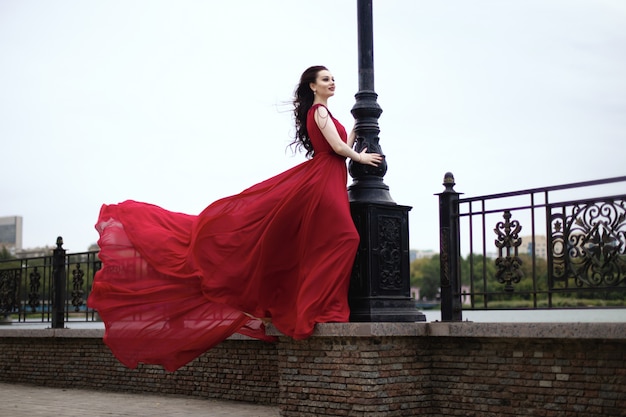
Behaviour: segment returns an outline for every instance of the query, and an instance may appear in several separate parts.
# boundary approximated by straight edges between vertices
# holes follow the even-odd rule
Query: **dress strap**
[[[309,110],[309,112],[313,112],[314,111],[319,107],[324,107],[327,111],[330,116],[330,117],[334,119],[334,118],[330,110],[324,104],[318,103],[316,104],[314,104]]]

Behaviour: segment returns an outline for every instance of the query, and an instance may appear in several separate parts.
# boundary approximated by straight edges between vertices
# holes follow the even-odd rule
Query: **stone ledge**
[[[390,323],[382,323],[329,323],[317,324],[312,337],[369,337],[376,336],[380,337],[385,336],[409,336],[413,337],[420,336],[426,336],[428,333],[428,323],[422,322]],[[284,336],[281,332],[273,326],[269,325],[266,330],[267,334],[273,336]]]
[[[46,337],[85,339],[102,339],[104,336],[104,328],[95,328],[91,329],[85,328],[79,328],[75,329],[69,328],[62,329],[42,328],[32,328],[4,327],[0,329],[0,339],[5,338],[9,338]],[[234,334],[225,340],[246,340],[259,341],[251,337],[240,334]]]
[[[0,338],[70,338],[102,338],[104,335],[104,329],[75,329],[67,328],[63,329],[41,328],[21,328],[14,326],[9,327],[4,327],[0,328]]]
[[[41,324],[36,325],[28,324],[15,324],[8,326],[0,326],[0,339],[3,338],[86,338],[103,339],[105,331],[103,325],[95,323],[90,326],[90,323],[82,323],[75,328],[53,329],[49,327],[45,327]],[[250,340],[254,341],[258,340],[247,336],[238,334],[234,334],[226,340]],[[70,327],[74,324],[69,323]]]
[[[495,338],[556,338],[626,340],[626,323],[486,323],[464,322],[432,322],[428,323],[418,322],[416,323],[332,323],[318,324],[312,337],[382,337],[386,336],[401,337],[418,337],[422,336],[441,337],[472,337]],[[268,335],[283,336],[276,328],[269,326],[267,330]]]
[[[553,338],[626,340],[626,323],[486,323],[464,322],[417,322],[415,323],[332,323],[318,324],[312,337],[466,337],[489,338]],[[13,325],[0,327],[0,338],[96,338],[101,339],[104,335],[104,328],[97,326],[90,327],[83,325],[79,328],[71,328],[57,329]],[[267,334],[273,336],[282,336],[284,335],[271,325],[267,329]],[[257,340],[241,335],[235,334],[226,340]]]
[[[606,323],[485,323],[459,322],[453,323],[435,322],[429,324],[429,336],[463,337],[513,338],[564,338],[587,339],[626,339],[626,323],[616,323],[612,322]]]

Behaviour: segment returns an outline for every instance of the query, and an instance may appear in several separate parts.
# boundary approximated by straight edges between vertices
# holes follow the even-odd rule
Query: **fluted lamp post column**
[[[367,166],[350,161],[348,169],[354,181],[348,188],[352,216],[360,235],[361,239],[351,278],[349,297],[351,313],[350,320],[354,322],[404,322],[425,321],[425,315],[418,311],[410,292],[408,213],[412,207],[395,204],[389,192],[389,187],[382,181],[387,169],[387,162],[383,161],[378,167]],[[358,49],[359,91],[355,94],[356,102],[351,111],[355,119],[356,152],[367,148],[367,152],[383,154],[378,135],[380,131],[378,123],[382,110],[377,101],[377,95],[374,89],[372,1],[373,0],[357,0],[358,18]]]

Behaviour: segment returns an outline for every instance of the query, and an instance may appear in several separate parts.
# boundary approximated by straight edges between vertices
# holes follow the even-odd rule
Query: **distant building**
[[[534,251],[536,258],[548,259],[548,254],[547,241],[546,236],[535,235],[534,248],[533,243],[532,236],[521,236],[522,242],[519,248],[519,254],[526,254],[532,256]]]
[[[415,261],[416,259],[429,258],[438,253],[433,250],[415,250],[413,249],[409,251],[410,261],[411,262]]]
[[[46,256],[50,256],[53,252],[56,247],[54,246],[45,246],[43,247],[39,247],[24,249],[16,251],[13,255],[17,258],[23,259],[24,258],[41,257]]]
[[[0,247],[4,246],[9,252],[14,253],[22,249],[22,223],[23,221],[21,216],[9,216],[5,217],[0,217]]]

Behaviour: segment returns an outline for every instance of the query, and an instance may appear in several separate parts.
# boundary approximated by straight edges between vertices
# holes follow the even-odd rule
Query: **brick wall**
[[[626,416],[626,341],[552,339],[519,339],[443,338],[433,342],[433,353],[431,381],[433,398],[437,398],[437,415],[474,417],[533,416]]]
[[[626,416],[626,341],[600,340],[466,338],[418,337],[373,337],[369,338],[320,338],[297,342],[284,338],[279,345],[280,399],[281,415],[293,417],[308,416],[428,416],[503,417],[534,416]]]
[[[626,416],[626,324],[562,324],[526,325],[414,323],[398,326],[380,323],[369,327],[363,324],[328,324],[306,341],[297,341],[281,336],[277,345],[245,339],[228,340],[173,374],[154,366],[144,366],[132,371],[120,365],[101,341],[101,332],[87,338],[72,330],[33,332],[25,335],[0,329],[0,381],[60,387],[70,387],[180,395],[243,401],[277,405],[284,417],[319,416],[425,416],[504,417],[533,416],[542,417],[565,416],[603,417]]]
[[[344,337],[322,337],[299,341],[281,337],[278,350],[281,416],[392,416],[415,415],[430,408],[432,400],[430,385],[430,353],[425,339],[402,337],[374,337],[366,338]]]
[[[129,392],[144,392],[253,402],[263,404],[275,404],[278,396],[278,375],[276,367],[276,345],[263,342],[248,340],[228,340],[174,373],[169,373],[157,366],[141,365],[135,370],[127,369],[116,360],[100,338],[16,338],[0,338],[0,381],[57,387],[98,389]]]

